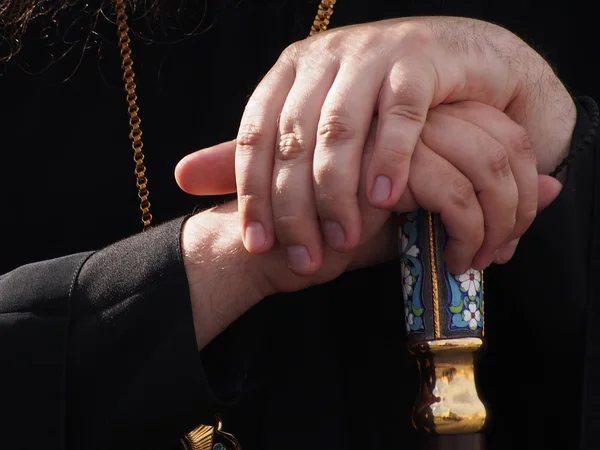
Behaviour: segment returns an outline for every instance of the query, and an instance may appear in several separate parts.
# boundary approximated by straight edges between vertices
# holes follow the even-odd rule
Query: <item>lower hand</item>
[[[450,269],[460,274],[470,267],[484,268],[495,258],[497,262],[504,262],[510,258],[515,247],[514,241],[522,235],[535,216],[537,210],[544,208],[557,196],[561,186],[555,179],[537,174],[535,157],[523,129],[494,108],[476,102],[461,102],[451,105],[441,105],[431,111],[415,150],[406,190],[398,202],[391,209],[400,212],[407,212],[419,207],[440,213],[451,238],[446,256]],[[328,224],[323,227],[334,245],[322,246],[321,222],[316,205],[320,199],[311,191],[294,192],[295,178],[284,173],[274,177],[278,182],[272,188],[273,219],[277,226],[277,251],[282,258],[286,248],[288,265],[296,275],[319,274],[320,268],[328,268],[327,255],[350,263],[353,257],[352,248],[373,238],[373,232],[365,227],[365,220],[372,216],[387,218],[387,212],[369,206],[366,191],[367,168],[374,154],[376,130],[374,123],[362,157],[361,195],[354,194],[361,207],[361,231],[351,238],[353,245],[343,248],[348,238],[343,241]],[[176,170],[176,178],[183,190],[196,195],[222,194],[236,191],[234,163],[235,142],[231,141],[190,155],[182,160]],[[333,196],[325,200],[330,203],[342,200]]]

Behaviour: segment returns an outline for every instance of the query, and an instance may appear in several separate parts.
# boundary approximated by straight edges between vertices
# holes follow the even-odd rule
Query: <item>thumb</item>
[[[560,181],[553,177],[546,175],[538,175],[538,213],[542,211],[546,208],[557,198],[561,191],[563,186]]]
[[[177,183],[182,190],[190,194],[197,195],[217,195],[228,194],[236,192],[235,171],[235,153],[236,141],[232,140],[218,144],[214,146],[199,150],[186,156],[180,160],[175,169],[175,178]]]

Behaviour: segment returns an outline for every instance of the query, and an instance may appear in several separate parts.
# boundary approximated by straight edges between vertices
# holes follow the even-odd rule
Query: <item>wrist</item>
[[[246,252],[241,241],[235,201],[192,216],[185,223],[182,230],[181,241],[184,264],[189,286],[194,325],[199,349],[203,347],[221,332],[269,293],[256,264],[251,264],[251,255]]]
[[[521,52],[522,68],[518,71],[520,77],[514,100],[507,108],[506,112],[514,120],[527,130],[536,154],[538,173],[543,174],[550,174],[569,153],[577,117],[576,107],[573,98],[547,61],[538,53],[524,43],[525,51]]]

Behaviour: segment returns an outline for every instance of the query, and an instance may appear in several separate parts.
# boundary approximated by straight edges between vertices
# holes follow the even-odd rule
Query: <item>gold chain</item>
[[[132,52],[130,46],[129,27],[127,21],[126,4],[125,0],[115,0],[116,20],[119,46],[123,73],[122,77],[125,84],[126,97],[128,106],[128,110],[130,130],[129,136],[133,153],[133,157],[135,164],[134,173],[136,177],[136,185],[138,189],[138,197],[140,201],[141,219],[144,231],[151,228],[152,215],[150,212],[149,191],[147,186],[148,182],[146,175],[146,168],[144,164],[144,159],[141,124],[141,119],[139,115],[139,108],[137,102],[135,75],[133,68]]]
[[[318,7],[318,10],[309,34],[310,37],[318,33],[326,30],[330,22],[330,19],[333,13],[333,8],[336,3],[336,0],[322,0]]]
[[[144,231],[151,228],[152,215],[150,209],[148,182],[144,160],[141,123],[137,101],[135,74],[133,68],[132,51],[130,45],[131,41],[129,34],[128,18],[126,10],[126,0],[115,0],[117,32],[123,73],[122,77],[125,84],[126,98],[127,99],[130,131],[129,136],[131,143],[135,165],[134,173],[136,177],[136,185],[138,189],[138,197],[140,201],[141,219]],[[336,0],[322,0],[319,6],[309,34],[311,36],[326,30],[330,22]]]

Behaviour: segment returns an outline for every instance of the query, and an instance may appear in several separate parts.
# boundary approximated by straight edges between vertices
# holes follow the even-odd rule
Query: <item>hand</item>
[[[407,189],[393,209],[399,212],[407,212],[419,207],[441,213],[444,223],[457,224],[455,229],[448,227],[451,238],[448,249],[447,262],[456,273],[463,273],[469,266],[465,264],[478,249],[484,239],[484,203],[495,205],[497,210],[487,212],[492,220],[503,221],[502,211],[512,210],[512,219],[519,203],[529,205],[529,216],[535,215],[535,207],[544,208],[559,194],[561,184],[549,176],[538,176],[535,170],[535,161],[522,129],[494,108],[473,102],[460,102],[452,105],[441,105],[431,110],[415,151]],[[211,195],[235,192],[236,184],[234,168],[235,142],[233,141],[191,154],[180,162],[176,170],[176,179],[184,191],[197,195]],[[363,211],[381,215],[383,210],[366,208],[366,169],[375,156],[375,140],[377,125],[374,121],[362,158],[361,194]],[[496,262],[503,262],[513,256],[498,252]],[[283,274],[275,271],[277,279],[285,278]],[[510,232],[513,228],[507,227],[506,232]]]
[[[539,173],[549,173],[567,151],[575,120],[575,110],[569,94],[540,55],[507,30],[491,24],[471,19],[438,17],[391,20],[336,29],[292,45],[283,54],[252,95],[242,118],[237,140],[236,173],[244,245],[251,253],[264,253],[277,242],[292,249],[305,248],[312,263],[298,273],[313,273],[322,264],[322,233],[331,248],[341,252],[348,251],[358,243],[362,232],[356,196],[362,152],[373,114],[379,117],[373,158],[367,170],[367,190],[369,199],[374,206],[389,208],[398,202],[407,185],[413,154],[430,108],[440,104],[468,100],[482,102],[504,112],[524,128],[531,141]],[[525,184],[526,194],[519,193],[517,207],[491,203],[482,198],[486,234],[480,249],[471,255],[471,265],[482,266],[511,239],[520,236],[531,222],[535,208],[528,199],[537,198]],[[518,181],[525,170],[517,166],[514,157],[506,178]],[[495,163],[501,170],[508,160],[499,154]],[[445,222],[448,228],[458,230],[460,223]]]
[[[279,245],[261,255],[251,255],[244,248],[241,237],[236,201],[230,202],[195,215],[186,221],[182,234],[183,259],[189,284],[192,310],[198,348],[203,348],[234,321],[263,298],[276,293],[295,291],[332,280],[345,271],[384,262],[397,256],[397,230],[389,218],[389,211],[373,208],[362,194],[359,201],[363,220],[361,241],[352,251],[341,254],[330,249],[324,251],[322,268],[311,277],[298,276],[286,268],[285,253]],[[234,181],[233,170],[234,146],[230,152],[217,152],[220,156],[231,160],[230,180]],[[200,172],[211,173],[210,167]],[[191,168],[194,162],[186,167]]]

